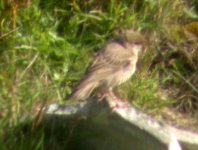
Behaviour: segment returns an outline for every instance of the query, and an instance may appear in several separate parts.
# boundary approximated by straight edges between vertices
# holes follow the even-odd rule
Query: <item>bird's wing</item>
[[[130,51],[120,44],[115,42],[111,42],[113,43],[109,43],[95,58],[93,62],[87,70],[85,74],[84,78],[89,78],[90,83],[91,82],[96,80],[99,81],[105,79],[107,76],[112,74],[121,69],[127,64],[128,64],[133,55]]]
[[[125,62],[125,61],[130,59],[133,55],[132,51],[124,46],[122,43],[114,42],[112,42],[108,44],[105,48],[103,52],[106,59],[110,61],[115,64]]]
[[[113,42],[109,44],[99,53],[98,54],[94,59],[94,60],[85,73],[84,77],[81,80],[77,86],[74,90],[71,96],[71,98],[79,100],[82,99],[86,99],[91,94],[93,90],[99,86],[104,81],[110,76],[115,74],[118,71],[123,68],[128,62],[129,64],[129,59],[131,59],[132,55],[127,49],[118,43],[115,43]]]

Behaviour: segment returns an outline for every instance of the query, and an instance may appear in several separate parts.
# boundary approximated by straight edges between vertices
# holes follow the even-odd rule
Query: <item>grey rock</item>
[[[122,108],[117,108],[112,110],[113,105],[112,100],[108,99],[98,102],[92,99],[84,102],[78,102],[71,104],[67,104],[63,106],[56,104],[52,104],[46,108],[43,121],[45,125],[49,130],[51,135],[56,134],[61,131],[63,134],[60,139],[64,139],[61,146],[60,145],[54,149],[66,149],[75,149],[98,150],[182,150],[198,150],[198,135],[194,133],[189,132],[177,129],[168,125],[165,123],[157,121],[145,114],[131,106],[129,106]],[[54,147],[49,142],[47,147]],[[54,143],[58,141],[55,138]]]

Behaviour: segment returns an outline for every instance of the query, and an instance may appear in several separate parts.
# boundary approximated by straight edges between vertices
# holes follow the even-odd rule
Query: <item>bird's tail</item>
[[[76,88],[75,88],[70,97],[70,99],[79,100],[84,100],[88,98],[96,87],[98,87],[98,82],[94,81],[96,82],[87,82],[86,80],[84,81],[82,80]]]

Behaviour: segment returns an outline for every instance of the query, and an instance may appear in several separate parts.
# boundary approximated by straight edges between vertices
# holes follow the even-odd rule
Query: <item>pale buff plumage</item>
[[[142,49],[145,41],[143,37],[140,33],[136,32],[135,31],[130,29],[125,31],[121,33],[120,37],[106,44],[106,46],[95,56],[94,60],[85,73],[84,77],[81,80],[74,90],[70,98],[72,99],[79,100],[84,100],[86,99],[90,96],[94,89],[99,88],[111,92],[111,89],[116,86],[126,81],[132,76],[136,69],[136,64],[138,60],[138,55]]]

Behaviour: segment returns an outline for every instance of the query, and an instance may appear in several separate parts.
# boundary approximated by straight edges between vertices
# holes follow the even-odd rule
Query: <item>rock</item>
[[[46,109],[42,123],[45,126],[48,136],[54,137],[54,141],[52,143],[48,141],[46,144],[51,149],[71,149],[102,150],[133,150],[180,150],[198,150],[198,135],[196,134],[174,128],[162,122],[157,121],[131,106],[123,108],[118,108],[113,110],[108,106],[112,105],[110,98],[105,100],[99,103],[95,100],[91,100],[84,102],[77,102],[73,104],[69,104],[62,106],[56,104],[52,104]],[[56,144],[61,142],[61,144]]]

